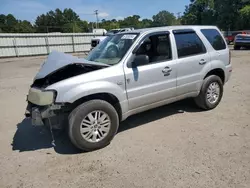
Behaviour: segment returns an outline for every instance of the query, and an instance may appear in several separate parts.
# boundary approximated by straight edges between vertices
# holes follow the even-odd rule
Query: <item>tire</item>
[[[70,114],[68,120],[69,118],[69,123],[68,132],[71,142],[78,148],[84,151],[91,151],[103,148],[107,146],[109,144],[116,134],[119,126],[119,118],[117,112],[113,106],[109,103],[105,101],[101,100],[92,100],[84,103],[75,108]],[[95,113],[96,111],[106,114],[108,117],[106,121],[109,120],[110,124],[109,125],[109,130],[105,133],[101,133],[107,135],[100,140],[95,142],[93,142],[84,137],[84,133],[82,135],[80,130],[83,125],[81,125],[83,120],[89,117],[86,117],[91,113]],[[93,138],[94,136],[93,129],[94,124],[91,124],[92,128],[90,129],[93,131],[88,132],[85,136],[89,134],[89,133],[93,135],[92,139],[95,139]],[[94,137],[96,138],[99,136],[99,140],[100,138],[100,128],[95,128],[98,130],[95,130],[98,135]],[[90,128],[88,127],[84,127],[88,129]],[[97,121],[94,123],[98,123]]]
[[[223,95],[223,84],[221,78],[215,75],[211,75],[204,79],[203,84],[201,88],[201,90],[198,96],[194,99],[197,106],[202,109],[205,110],[210,110],[216,108],[220,102]],[[219,95],[217,96],[217,100],[212,103],[211,103],[207,97],[209,88],[212,85],[210,84],[214,84],[216,83],[219,89]]]
[[[234,50],[240,50],[242,48],[239,46],[234,45]]]

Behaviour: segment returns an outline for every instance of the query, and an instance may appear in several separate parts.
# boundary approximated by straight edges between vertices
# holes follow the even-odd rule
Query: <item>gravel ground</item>
[[[52,187],[104,187],[108,188],[135,187],[206,188],[250,188],[250,69],[250,51],[232,51],[233,74],[230,80],[226,85],[223,100],[217,108],[208,112],[202,112],[196,109],[191,101],[187,100],[136,115],[122,123],[119,132],[108,147],[94,152],[82,153],[74,148],[64,132],[56,132],[56,148],[51,147],[51,139],[48,129],[32,127],[29,120],[23,118],[26,105],[26,95],[33,78],[45,57],[37,57],[0,59],[0,149],[0,188],[33,187],[37,188]]]

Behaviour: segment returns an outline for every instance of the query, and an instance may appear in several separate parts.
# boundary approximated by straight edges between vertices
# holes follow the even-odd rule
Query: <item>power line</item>
[[[95,13],[79,13],[82,15],[95,15]]]

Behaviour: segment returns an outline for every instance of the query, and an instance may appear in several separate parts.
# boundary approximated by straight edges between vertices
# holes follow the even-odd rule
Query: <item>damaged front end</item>
[[[52,52],[42,66],[35,78],[27,96],[27,101],[28,103],[25,114],[26,117],[30,117],[34,126],[40,126],[45,124],[49,124],[52,128],[57,129],[61,129],[64,123],[67,119],[68,114],[70,111],[70,105],[66,104],[59,104],[55,103],[57,94],[57,90],[47,90],[46,88],[51,85],[64,80],[83,74],[104,68],[109,66],[105,64],[92,62],[82,59],[66,54],[58,52]]]
[[[38,88],[31,87],[28,94],[27,99],[28,104],[26,109],[25,114],[26,117],[30,117],[32,121],[32,124],[36,126],[41,126],[45,124],[45,120],[48,119],[54,119],[53,124],[53,128],[61,129],[60,128],[62,122],[58,121],[63,119],[61,115],[63,114],[62,108],[64,106],[61,104],[54,104],[54,103],[56,96],[56,91],[45,90]],[[57,121],[54,121],[56,117]]]
[[[54,104],[47,106],[39,106],[28,102],[28,104],[26,110],[25,115],[27,118],[31,118],[32,124],[32,125],[37,126],[49,125],[54,129],[62,129],[63,127],[63,123],[65,122],[66,114],[68,113],[67,110],[64,109],[65,106],[60,104]]]

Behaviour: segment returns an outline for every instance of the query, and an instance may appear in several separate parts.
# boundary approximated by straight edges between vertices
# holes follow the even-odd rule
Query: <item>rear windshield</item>
[[[215,29],[202,29],[201,31],[203,34],[207,39],[213,47],[216,51],[221,50],[226,49],[226,45],[223,38],[222,37],[219,32]]]

